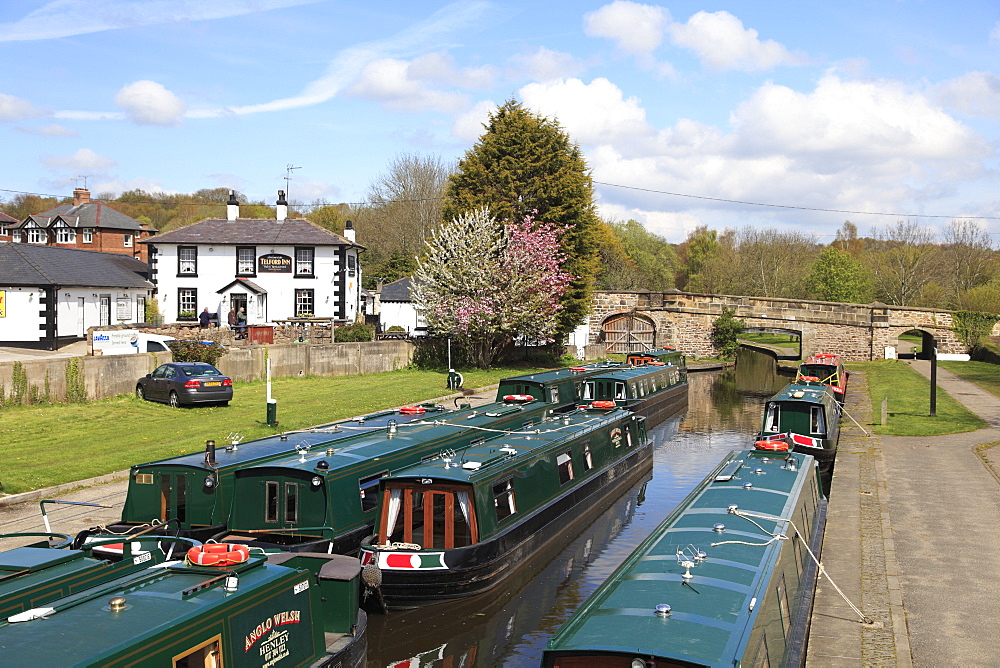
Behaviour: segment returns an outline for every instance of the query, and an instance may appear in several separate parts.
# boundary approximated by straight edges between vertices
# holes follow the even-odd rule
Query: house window
[[[178,321],[194,321],[197,317],[197,290],[189,288],[182,288],[178,290]]]
[[[15,230],[13,231],[12,232],[12,241],[18,243],[22,242],[22,234],[20,230]]]
[[[76,239],[76,233],[72,228],[66,227],[59,227],[57,230],[57,243],[62,244],[68,244],[75,243]]]
[[[295,271],[295,276],[314,276],[314,248],[295,248],[295,255],[296,262]]]
[[[35,228],[28,229],[28,243],[36,244],[40,244],[45,243],[45,234],[44,230],[39,229]]]
[[[83,243],[93,243],[93,229],[84,229],[82,232],[82,239]]]
[[[295,317],[311,317],[315,314],[314,307],[314,290],[310,289],[297,289],[295,292]]]
[[[197,247],[191,246],[180,246],[178,249],[178,275],[184,275],[188,276],[197,275]]]
[[[255,247],[237,247],[236,253],[237,255],[237,264],[236,271],[238,275],[249,276],[256,276],[256,251]]]
[[[124,233],[124,247],[133,247],[133,235],[129,233]]]
[[[347,258],[348,275],[353,277],[356,273],[356,256],[350,254]]]

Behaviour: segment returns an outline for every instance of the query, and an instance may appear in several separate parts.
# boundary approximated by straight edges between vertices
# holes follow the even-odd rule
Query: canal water
[[[652,474],[616,499],[609,500],[607,506],[585,529],[572,528],[546,552],[538,555],[520,567],[519,572],[496,591],[461,601],[369,617],[368,668],[395,667],[460,668],[504,666],[538,666],[546,642],[581,604],[719,462],[730,451],[748,446],[761,421],[764,402],[791,380],[776,374],[773,358],[743,350],[735,370],[690,374],[688,409],[651,430],[654,447]]]

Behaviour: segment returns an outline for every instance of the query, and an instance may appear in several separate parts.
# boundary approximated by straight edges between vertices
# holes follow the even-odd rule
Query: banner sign
[[[292,261],[289,255],[273,254],[265,254],[258,257],[258,273],[290,273],[292,270]]]

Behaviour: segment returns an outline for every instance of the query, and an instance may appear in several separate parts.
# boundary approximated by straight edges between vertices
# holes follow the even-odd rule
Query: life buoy
[[[813,382],[818,382],[819,378],[815,376],[802,376],[798,379],[802,381]]]
[[[506,395],[502,398],[504,402],[515,403],[525,403],[533,401],[534,397],[530,395],[517,394],[515,395]]]
[[[570,372],[582,372],[586,371],[585,367],[575,366],[573,367],[569,367]]]
[[[655,366],[663,366],[666,364],[663,362],[658,360],[655,360],[648,362],[648,365]]]
[[[614,401],[604,400],[600,400],[596,401],[593,401],[590,405],[591,408],[596,409],[611,409],[616,407],[617,405]]]
[[[425,413],[426,409],[421,406],[404,406],[399,409],[399,414],[421,414]]]
[[[249,548],[245,545],[218,543],[212,543],[190,548],[187,553],[186,558],[189,563],[200,566],[227,566],[240,564],[246,562],[249,558]]]
[[[789,450],[789,446],[787,442],[782,440],[759,440],[754,443],[755,450],[758,450],[776,452],[786,452]]]

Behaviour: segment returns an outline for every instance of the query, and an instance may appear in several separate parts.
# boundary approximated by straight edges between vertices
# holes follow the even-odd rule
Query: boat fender
[[[530,395],[517,394],[515,395],[506,395],[502,398],[504,402],[515,403],[525,403],[533,401],[534,397]]]
[[[193,547],[187,551],[186,559],[189,563],[200,566],[227,566],[240,564],[246,562],[249,558],[249,550],[248,546],[220,543],[215,543]]]
[[[399,414],[421,414],[425,413],[426,409],[421,406],[404,406],[399,409]]]
[[[590,408],[597,409],[611,409],[616,407],[617,405],[614,401],[602,400],[594,401],[590,404]]]
[[[778,452],[787,452],[789,449],[789,445],[786,441],[780,440],[759,440],[754,443],[755,450]]]

